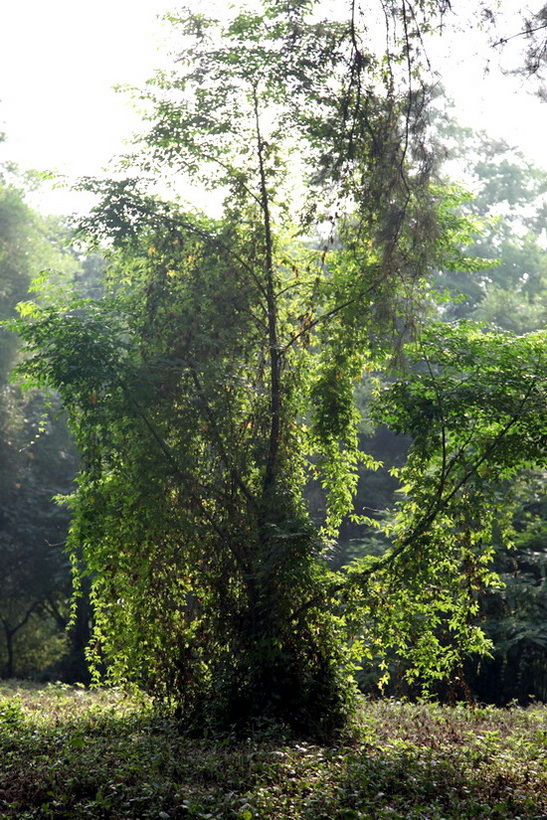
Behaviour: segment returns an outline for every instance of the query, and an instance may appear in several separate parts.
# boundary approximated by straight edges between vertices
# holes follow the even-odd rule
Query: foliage
[[[35,671],[52,663],[65,649],[63,636],[59,634],[60,612],[64,609],[67,618],[67,602],[70,596],[70,574],[68,562],[61,550],[67,531],[67,515],[53,503],[53,494],[68,491],[75,471],[75,456],[63,421],[54,419],[61,409],[53,403],[48,408],[43,395],[35,391],[23,396],[19,388],[6,382],[7,373],[17,354],[17,338],[2,327],[0,338],[0,627],[2,637],[0,648],[0,667],[2,675]],[[63,246],[66,234],[62,226],[51,220],[40,218],[25,203],[24,180],[12,169],[0,169],[0,318],[6,319],[16,314],[15,306],[27,293],[31,278],[49,266],[55,266],[64,278],[76,262]]]
[[[456,299],[442,306],[441,314],[446,320],[459,317],[481,321],[486,325],[520,334],[545,328],[546,282],[545,256],[547,175],[507,143],[456,125],[448,111],[436,121],[439,137],[448,153],[449,167],[464,175],[465,182],[474,192],[473,200],[462,203],[462,210],[484,220],[482,233],[467,249],[496,260],[496,265],[474,274],[456,274],[443,269],[438,274],[437,287],[447,289]],[[508,551],[508,539],[494,531],[492,543],[495,547],[494,568],[501,573],[503,586],[481,595],[480,608],[486,632],[493,643],[493,659],[481,659],[478,673],[471,663],[466,663],[466,675],[472,690],[482,699],[505,704],[516,698],[525,703],[530,695],[545,698],[544,648],[541,644],[543,545],[532,537],[529,547],[522,517],[524,509],[537,507],[536,491],[532,491],[533,483],[529,470],[525,481],[515,475],[511,480],[511,494],[515,502],[513,525],[516,529],[514,548]],[[535,481],[544,484],[543,473],[538,472]],[[541,533],[541,520],[534,526]]]
[[[35,395],[24,400],[13,397],[8,418],[13,423],[13,410],[23,408],[26,416],[21,428],[8,432],[15,455],[8,466],[10,479],[3,498],[0,539],[1,596],[0,619],[4,642],[0,652],[2,674],[8,677],[42,669],[50,665],[66,650],[62,634],[68,618],[68,603],[71,593],[69,561],[62,551],[67,534],[68,522],[66,513],[55,504],[53,496],[60,491],[68,491],[76,468],[75,457],[65,425],[60,420],[53,421],[53,410],[45,417],[42,395]],[[36,648],[33,654],[28,652],[32,642]],[[50,651],[44,651],[43,641],[47,643]]]
[[[191,12],[172,19],[184,44],[173,72],[156,75],[143,96],[153,126],[140,145],[140,172],[171,176],[182,171],[226,195],[223,217],[215,221],[158,200],[136,179],[89,184],[103,196],[85,227],[112,246],[111,286],[102,300],[83,299],[39,307],[23,304],[20,332],[28,347],[26,376],[59,389],[84,460],[77,493],[73,500],[72,546],[82,554],[92,581],[98,621],[96,636],[114,679],[130,676],[176,706],[197,725],[244,725],[250,719],[280,719],[299,732],[328,736],[344,725],[352,703],[351,664],[345,648],[346,629],[322,554],[323,543],[310,523],[301,494],[311,455],[330,502],[325,531],[331,534],[350,507],[357,473],[359,416],[354,405],[354,386],[364,367],[383,357],[403,324],[412,324],[431,258],[452,259],[446,224],[433,218],[442,194],[429,185],[429,161],[423,138],[423,95],[403,43],[390,60],[366,53],[354,23],[312,22],[307,3],[268,4],[263,13],[237,12],[223,25]],[[296,238],[329,218],[334,228],[320,251]],[[395,89],[395,66],[407,66],[402,94]],[[302,189],[291,194],[291,177],[297,172]]]
[[[434,287],[450,296],[438,305],[438,314],[445,322],[459,318],[480,320],[485,326],[521,334],[543,328],[545,324],[545,208],[546,174],[507,144],[454,122],[449,111],[434,118],[435,133],[447,155],[447,163],[440,167],[443,175],[458,175],[474,193],[473,197],[462,198],[457,206],[460,214],[468,214],[480,229],[476,235],[463,239],[462,252],[480,254],[483,259],[482,269],[475,265],[460,271],[442,268],[434,276]],[[502,704],[534,693],[537,698],[545,693],[542,649],[535,639],[541,620],[543,548],[537,541],[529,550],[523,533],[513,539],[495,529],[490,541],[495,550],[493,569],[501,572],[503,584],[479,593],[480,621],[492,643],[493,660],[481,658],[477,675],[475,662],[465,662],[465,676],[474,693],[482,699]],[[390,509],[394,508],[393,486],[397,479],[389,475],[388,468],[404,463],[409,437],[392,435],[387,439],[383,426],[371,441],[364,440],[362,444],[384,461],[384,468],[371,476],[363,476],[356,499],[356,505]],[[533,486],[516,476],[502,484],[507,522],[516,503],[513,525],[520,531],[522,524],[519,511],[536,505],[534,492],[527,501],[523,486]],[[344,528],[344,538],[353,538],[363,551],[378,538],[355,526]],[[408,684],[400,679],[400,668],[406,665],[400,657],[392,660],[393,680],[387,691],[408,691]],[[359,673],[361,685],[367,687],[382,676],[381,670],[371,669]],[[379,488],[385,488],[385,504],[374,503]],[[540,471],[536,480],[541,484],[544,476]],[[492,506],[500,501],[499,493],[492,501]],[[514,549],[507,550],[512,540],[516,543]],[[534,525],[540,533],[540,521]]]
[[[460,176],[475,196],[460,200],[459,210],[480,221],[480,233],[461,246],[468,253],[479,253],[486,262],[480,270],[458,271],[443,268],[435,276],[435,287],[452,297],[440,303],[439,314],[446,321],[457,317],[478,319],[486,324],[519,334],[544,327],[545,297],[545,172],[535,167],[508,144],[454,123],[449,111],[434,119],[435,130],[447,155],[447,164],[441,167],[442,173]],[[542,649],[535,639],[541,620],[543,547],[536,537],[528,548],[523,528],[522,510],[537,508],[536,491],[527,500],[525,487],[533,487],[530,477],[523,482],[516,476],[511,479],[511,495],[516,505],[513,524],[518,532],[513,549],[508,550],[508,539],[498,532],[492,534],[492,543],[495,547],[494,568],[501,573],[503,585],[480,593],[480,620],[493,644],[493,659],[481,659],[478,674],[475,663],[465,662],[466,678],[474,693],[484,700],[505,704],[516,698],[526,700],[529,693],[541,698],[545,692]],[[388,473],[388,467],[401,465],[406,457],[408,437],[392,435],[387,439],[384,427],[371,440],[365,440],[364,445],[384,461],[384,468],[375,474],[363,476],[356,499],[357,506],[393,509],[395,500],[389,494],[397,480]],[[344,528],[344,536],[365,549],[371,538],[369,533],[354,526]],[[369,688],[371,680],[381,679],[381,671],[365,670],[359,674],[361,684]],[[395,674],[388,691],[407,691],[407,685]],[[376,503],[378,488],[385,488],[385,503]],[[533,525],[539,534],[542,524],[539,520]],[[535,480],[542,485],[543,475],[540,471]],[[495,268],[488,264],[488,256],[496,262]],[[394,670],[403,662],[399,658]]]
[[[405,663],[430,664],[436,659],[440,679],[445,661],[457,666],[463,659],[453,655],[449,634],[460,634],[467,649],[484,650],[483,635],[475,628],[482,588],[496,581],[491,565],[495,544],[511,544],[513,510],[508,484],[521,470],[544,464],[546,448],[545,388],[546,382],[545,333],[538,333],[522,337],[490,332],[471,324],[435,325],[424,331],[411,357],[416,364],[405,379],[400,379],[386,390],[377,415],[394,431],[410,434],[412,441],[407,462],[400,475],[405,496],[393,531],[394,547],[372,565],[377,592],[377,646],[388,642]],[[349,571],[358,581],[372,572],[367,559],[363,568],[353,567]],[[394,605],[394,595],[401,601],[400,582],[402,578],[404,604]],[[447,582],[450,577],[460,579],[456,586]]]
[[[435,119],[438,138],[447,154],[447,170],[464,176],[465,184],[475,194],[459,204],[462,212],[481,222],[481,231],[463,246],[470,253],[493,261],[483,265],[482,271],[456,272],[442,268],[437,275],[436,286],[451,295],[452,300],[443,306],[442,317],[449,320],[460,318],[472,319],[520,334],[542,328],[545,324],[545,293],[547,286],[547,273],[544,249],[547,228],[546,217],[547,173],[535,166],[511,146],[482,132],[462,127],[453,121],[449,110],[437,114]]]
[[[531,699],[547,701],[547,671],[545,665],[547,638],[545,627],[546,559],[545,555],[547,535],[544,487],[546,474],[541,471],[525,471],[514,483],[512,494],[515,500],[513,519],[513,549],[508,550],[496,539],[494,565],[504,583],[501,589],[488,591],[481,600],[481,613],[485,621],[485,628],[493,643],[492,657],[481,662],[478,670],[469,669],[469,681],[473,691],[478,697],[501,705],[512,702],[527,704]]]
[[[545,708],[501,710],[399,703],[391,701],[365,704],[360,712],[360,738],[352,744],[327,747],[273,737],[249,737],[242,742],[192,741],[182,735],[173,721],[154,718],[147,703],[136,701],[118,690],[88,692],[52,684],[44,689],[3,685],[0,691],[0,810],[5,820],[36,820],[40,818],[106,820],[177,820],[184,817],[223,820],[270,818],[277,820],[395,818],[460,820],[474,818],[535,818],[547,809],[547,785],[544,772]]]
[[[2,273],[2,318],[5,319],[15,314],[15,306],[26,294],[32,275],[32,270],[28,262],[27,249],[30,243],[32,232],[32,214],[25,204],[20,191],[12,186],[7,185],[2,178],[0,189],[0,262]],[[14,347],[14,339],[4,332],[0,338],[0,372],[4,378],[10,365]]]

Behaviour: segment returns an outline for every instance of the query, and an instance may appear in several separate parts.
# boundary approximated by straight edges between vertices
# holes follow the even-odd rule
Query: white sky
[[[94,0],[90,3],[71,0],[0,0],[0,130],[5,130],[8,139],[0,148],[0,160],[15,160],[23,169],[54,170],[73,180],[79,176],[97,174],[115,154],[123,150],[123,140],[138,128],[139,120],[124,96],[113,92],[112,86],[121,82],[140,86],[165,59],[157,51],[165,35],[157,16],[167,9],[176,10],[178,4],[163,0]],[[547,167],[547,153],[544,136],[547,132],[547,106],[528,93],[533,83],[500,76],[497,54],[486,45],[486,37],[475,28],[457,37],[448,32],[439,48],[431,48],[432,65],[443,70],[445,85],[458,104],[462,124],[472,124],[517,145],[537,163]],[[86,207],[71,193],[44,189],[32,202],[43,211],[67,212]],[[509,35],[516,32],[514,12],[521,6],[519,0],[503,0],[508,20],[501,23],[500,33]],[[453,0],[453,7],[460,10],[467,0]],[[511,50],[503,55],[504,65],[511,64]],[[211,3],[193,1],[206,12]],[[522,48],[522,42],[513,41],[513,51]],[[491,68],[488,78],[483,73],[488,60]]]
[[[479,5],[475,0],[453,0],[452,6],[456,14],[447,16],[447,21],[460,26],[462,32],[454,34],[448,27],[445,34],[429,51],[433,68],[440,72],[450,96],[455,100],[461,125],[470,125],[477,130],[485,130],[494,137],[499,137],[516,146],[540,167],[547,167],[547,148],[545,137],[547,130],[547,102],[542,102],[537,95],[538,84],[535,78],[510,74],[510,70],[522,66],[524,61],[525,38],[514,38],[500,49],[489,46],[488,39],[510,38],[522,30],[521,12],[530,14],[528,7],[520,0],[499,0],[500,10],[496,12],[496,30],[480,29]],[[470,16],[466,17],[465,6],[472,9]],[[470,26],[465,22],[474,17],[476,22]],[[534,5],[536,10],[542,5],[538,0]]]
[[[7,139],[1,150],[0,158],[15,161],[23,168],[55,171],[74,179],[79,176],[96,174],[122,147],[122,143],[138,126],[139,121],[125,97],[113,90],[113,85],[127,83],[141,86],[159,64],[158,48],[162,28],[156,18],[167,9],[166,0],[27,0],[0,0],[0,128],[6,132]],[[63,210],[63,206],[74,207],[75,198],[58,191],[56,196],[45,195],[40,203],[42,209]]]

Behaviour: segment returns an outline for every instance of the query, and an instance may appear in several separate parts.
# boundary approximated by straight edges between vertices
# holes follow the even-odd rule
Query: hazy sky
[[[23,167],[57,171],[72,178],[98,172],[121,147],[123,140],[138,126],[138,119],[123,96],[113,90],[113,85],[127,83],[141,85],[159,63],[158,50],[161,28],[156,18],[166,9],[166,0],[95,0],[88,2],[73,0],[22,0],[10,2],[0,0],[0,126],[8,136],[0,156],[17,162]],[[61,195],[46,199],[58,209],[71,200]]]
[[[122,148],[122,142],[138,125],[138,119],[125,98],[111,89],[117,83],[141,84],[163,60],[157,50],[166,35],[156,17],[168,8],[178,8],[167,0],[95,0],[84,4],[73,0],[5,0],[0,5],[0,128],[6,131],[8,140],[0,149],[0,158],[14,160],[23,167],[57,171],[73,179],[80,175],[95,174]],[[458,37],[448,33],[440,47],[431,49],[432,64],[444,72],[444,82],[461,109],[460,120],[517,143],[537,163],[547,166],[544,136],[547,131],[547,103],[541,103],[528,93],[531,82],[500,77],[497,52],[488,48],[484,35],[475,28]],[[68,211],[75,207],[74,198],[58,192],[53,196],[45,190],[35,203],[44,210]],[[505,37],[515,32],[515,19],[510,17],[520,6],[519,0],[504,1],[507,17],[500,31]],[[510,66],[513,53],[523,46],[514,40],[511,51],[504,52],[502,63]],[[453,7],[461,10],[469,0],[454,0]],[[207,11],[211,4],[198,1],[197,6]],[[488,77],[484,74],[487,64],[491,67]]]

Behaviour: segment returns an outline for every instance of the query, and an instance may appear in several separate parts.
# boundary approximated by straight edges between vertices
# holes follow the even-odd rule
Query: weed
[[[0,688],[0,816],[6,820],[203,820],[421,820],[496,820],[538,817],[547,813],[547,708],[503,709],[380,701],[363,705],[358,739],[347,745],[327,747],[276,739],[270,733],[239,742],[223,739],[191,740],[184,736],[176,722],[164,716],[158,719],[146,698],[127,695],[120,690],[86,691],[79,687],[2,684]]]

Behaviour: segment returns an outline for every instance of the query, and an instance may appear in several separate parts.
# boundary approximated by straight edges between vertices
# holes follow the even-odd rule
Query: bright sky
[[[113,85],[126,83],[141,85],[161,62],[157,50],[161,39],[162,27],[157,19],[167,8],[167,0],[95,0],[88,2],[73,0],[4,0],[0,5],[0,128],[7,136],[0,158],[16,161],[22,167],[56,171],[73,179],[81,175],[95,175],[122,147],[122,143],[138,126],[139,121],[125,97],[113,90]],[[75,199],[58,192],[56,197],[46,196],[41,208],[49,206],[62,211],[65,203],[72,208]]]
[[[84,3],[73,0],[4,0],[0,7],[0,130],[6,130],[7,142],[0,146],[0,160],[14,160],[23,168],[57,171],[73,180],[80,175],[96,175],[114,155],[123,150],[123,140],[138,128],[138,118],[125,98],[111,89],[117,83],[142,84],[165,59],[157,51],[165,35],[156,16],[178,5],[167,0],[96,0]],[[438,51],[434,48],[431,55],[434,67],[442,68],[450,94],[457,99],[462,123],[477,126],[520,146],[536,163],[547,166],[544,136],[547,131],[547,105],[527,93],[532,83],[500,76],[496,53],[486,46],[484,35],[474,29],[457,38],[447,35]],[[45,189],[33,201],[43,211],[69,212],[86,206],[65,191],[51,192]],[[515,32],[515,18],[507,20],[507,36]],[[208,11],[211,3],[195,0],[198,6]],[[490,63],[490,77],[483,76],[487,59]],[[454,0],[453,7],[459,9],[466,0]],[[505,52],[503,60],[507,66],[512,54]],[[513,4],[513,13],[521,4],[515,0]],[[513,49],[522,47],[515,40]]]
[[[522,0],[500,0],[496,15],[497,29],[481,31],[479,5],[475,0],[453,0],[452,4],[455,14],[447,17],[448,22],[461,27],[461,33],[456,34],[448,27],[445,35],[429,51],[433,68],[440,72],[450,96],[455,100],[460,122],[504,139],[517,147],[539,166],[547,168],[547,147],[544,139],[547,128],[547,102],[542,102],[537,95],[538,84],[535,78],[510,74],[511,69],[522,67],[525,38],[512,36],[522,31],[521,9],[531,15],[528,8]],[[502,48],[494,48],[488,45],[488,36],[495,39],[514,37]],[[465,6],[470,10],[471,26],[466,25]],[[541,5],[537,1],[535,9]]]

